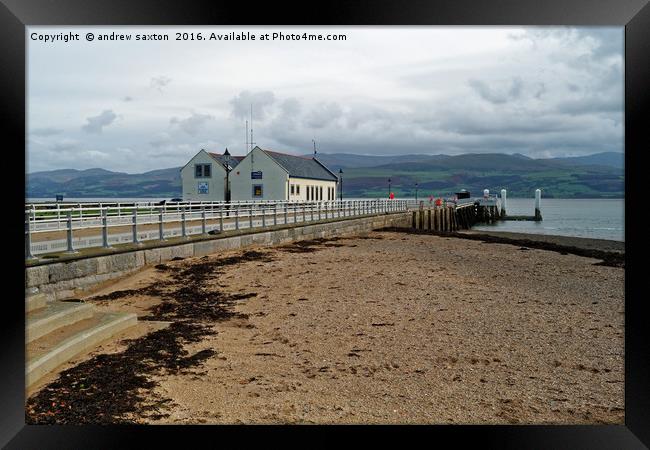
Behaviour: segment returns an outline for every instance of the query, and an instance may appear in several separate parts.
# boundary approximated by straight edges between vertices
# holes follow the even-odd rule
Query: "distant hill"
[[[545,197],[570,198],[624,198],[623,154],[617,153],[601,153],[582,157],[535,159],[518,154],[485,154],[376,156],[318,153],[317,158],[334,172],[343,169],[344,197],[386,197],[388,193],[388,178],[391,178],[391,190],[399,197],[414,197],[417,182],[419,196],[452,194],[463,188],[477,193],[486,188],[496,192],[505,187],[511,197],[532,197],[534,189],[541,188]],[[150,171],[142,174],[127,174],[98,168],[83,170],[65,169],[27,174],[26,196],[54,198],[57,193],[69,197],[177,197],[181,195],[180,167]]]
[[[58,194],[62,194],[66,197],[179,197],[181,190],[180,167],[150,171],[142,174],[130,174],[99,169],[78,170],[70,169],[30,173],[26,176],[27,182],[26,197],[36,197],[53,198]]]
[[[366,167],[373,167],[398,163],[438,160],[449,158],[451,156],[445,155],[409,155],[387,156],[363,155],[339,153],[333,154],[317,153],[316,158],[327,166],[330,170],[338,172],[338,169]],[[312,157],[314,154],[301,155],[307,157]]]
[[[617,168],[624,168],[624,154],[615,152],[604,152],[586,156],[576,157],[556,158],[549,160],[570,165],[596,165],[607,166]]]

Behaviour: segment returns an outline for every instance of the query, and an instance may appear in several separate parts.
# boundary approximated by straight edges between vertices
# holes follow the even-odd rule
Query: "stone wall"
[[[267,231],[251,232],[243,231],[238,235],[186,243],[177,245],[139,250],[62,262],[55,262],[26,268],[25,290],[34,293],[35,289],[46,294],[49,300],[63,299],[78,295],[87,289],[112,279],[118,278],[138,270],[147,265],[159,264],[177,257],[187,258],[215,254],[223,251],[253,246],[272,246],[301,240],[357,234],[385,227],[410,227],[412,216],[408,213],[398,213],[370,217],[349,219],[335,222],[313,223],[306,225]]]

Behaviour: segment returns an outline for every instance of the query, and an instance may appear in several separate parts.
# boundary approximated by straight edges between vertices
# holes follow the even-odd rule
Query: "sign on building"
[[[198,182],[198,194],[208,194],[208,182]]]
[[[262,171],[253,171],[255,172],[251,172],[251,179],[262,179]]]

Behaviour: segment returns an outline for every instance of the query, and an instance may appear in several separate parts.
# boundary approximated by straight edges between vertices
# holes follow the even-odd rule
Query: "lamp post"
[[[388,178],[388,186],[389,196],[390,198],[391,188],[391,178]]]
[[[418,197],[418,184],[416,181],[415,186],[415,200],[417,203]]]
[[[341,167],[339,170],[339,197],[341,202],[343,198],[343,180],[342,176],[343,172]]]
[[[226,175],[226,185],[225,200],[228,204],[230,202],[230,198],[229,177],[230,168],[229,164],[230,158],[230,154],[227,148],[226,148],[224,153],[223,155],[225,163]]]

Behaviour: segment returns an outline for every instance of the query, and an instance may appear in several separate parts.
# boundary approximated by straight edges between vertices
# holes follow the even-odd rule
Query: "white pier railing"
[[[149,202],[119,203],[33,204],[25,206],[25,251],[27,260],[37,255],[64,251],[73,253],[79,248],[100,247],[109,248],[112,244],[135,243],[150,240],[164,240],[169,237],[219,233],[224,231],[292,224],[320,220],[408,211],[411,206],[407,200],[361,200],[314,202],[267,201],[263,202],[188,202],[157,204]]]

